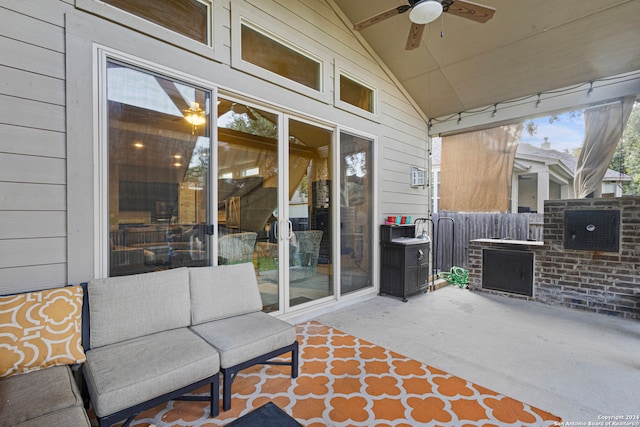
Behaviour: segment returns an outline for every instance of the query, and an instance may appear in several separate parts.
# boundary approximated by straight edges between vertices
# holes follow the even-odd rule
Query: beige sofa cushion
[[[294,326],[263,312],[255,312],[239,316],[237,316],[192,326],[193,330],[205,340],[218,350],[220,357],[220,367],[228,368],[292,344],[296,341],[296,332]]]
[[[88,290],[91,348],[95,348],[168,330],[189,326],[190,322],[190,312],[189,275],[187,267],[169,270],[134,275],[91,280],[88,285]]]
[[[191,298],[191,323],[195,325],[214,320],[255,312],[262,311],[262,302],[252,262],[243,264],[225,265],[214,267],[202,267],[189,269]]]
[[[48,427],[91,426],[83,407],[83,401],[71,371],[68,366],[55,366],[44,369],[14,376],[0,380],[0,426],[44,426]]]
[[[192,384],[216,374],[219,369],[219,356],[216,350],[187,328],[182,328],[149,335],[87,351],[87,361],[83,367],[87,386],[95,412],[100,418]]]

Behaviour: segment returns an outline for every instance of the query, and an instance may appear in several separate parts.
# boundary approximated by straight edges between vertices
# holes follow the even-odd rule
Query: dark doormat
[[[250,412],[228,424],[227,427],[302,427],[302,425],[283,411],[283,410],[271,402],[270,402]]]

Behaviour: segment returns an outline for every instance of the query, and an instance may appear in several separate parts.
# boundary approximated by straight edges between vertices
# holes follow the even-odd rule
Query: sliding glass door
[[[242,102],[220,97],[218,104],[218,135],[217,214],[218,222],[217,245],[217,257],[219,265],[253,262],[258,277],[265,312],[280,310],[279,264],[283,255],[278,245],[278,211],[279,177],[281,157],[279,153],[280,115]]]
[[[334,289],[332,275],[332,204],[331,191],[333,130],[289,117],[288,124],[288,192],[288,223],[289,227],[288,242],[289,261],[288,270],[288,291],[290,307],[334,295]]]
[[[213,91],[108,58],[105,64],[104,85],[106,145],[100,148],[106,160],[100,175],[107,191],[102,204],[108,207],[109,276],[127,275],[179,267],[253,263],[266,312],[282,312],[336,297],[339,277],[341,284],[341,295],[372,286],[372,226],[373,201],[372,140],[342,132],[338,144],[335,128],[270,106],[254,104],[231,96],[217,97],[216,107],[212,106]],[[213,151],[211,114],[216,111],[217,142]],[[336,258],[342,263],[341,271],[336,270]]]
[[[265,311],[283,311],[290,307],[333,295],[333,282],[331,278],[331,150],[334,132],[275,111],[220,97],[218,104],[218,202],[218,217],[217,254],[218,264],[252,262],[256,271]]]
[[[107,141],[108,165],[106,169],[108,215],[109,221],[109,275],[114,276],[140,273],[184,266],[198,266],[211,265],[205,225],[209,222],[209,158],[211,142],[209,120],[211,92],[192,85],[113,61],[106,61],[106,87]]]
[[[348,133],[342,132],[340,136],[340,258],[341,295],[373,286],[373,229],[375,225],[373,221],[373,142],[369,139]]]

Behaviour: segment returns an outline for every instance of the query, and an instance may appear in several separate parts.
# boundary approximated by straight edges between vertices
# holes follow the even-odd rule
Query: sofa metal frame
[[[231,408],[231,390],[233,382],[240,371],[249,367],[259,364],[291,366],[291,378],[297,378],[299,369],[299,346],[297,341],[291,344],[268,353],[227,368],[220,368],[223,375],[223,410],[226,411]],[[272,361],[273,358],[284,354],[291,351],[291,361]]]
[[[126,418],[126,420],[121,427],[127,427],[139,413],[171,400],[196,401],[203,401],[210,402],[211,417],[216,418],[219,412],[219,372],[213,376],[206,378],[190,385],[163,395],[157,397],[98,419],[100,427],[108,427]],[[189,395],[185,396],[184,394],[204,386],[210,383],[210,396],[201,396]]]

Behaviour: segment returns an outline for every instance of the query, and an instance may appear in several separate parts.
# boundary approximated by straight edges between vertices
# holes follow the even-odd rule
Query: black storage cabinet
[[[482,288],[529,296],[533,296],[534,253],[530,251],[491,249],[483,249],[482,268]]]
[[[402,298],[405,303],[408,297],[428,290],[429,276],[429,258],[430,242],[414,239],[415,225],[399,226],[382,225],[381,236],[381,272],[380,295],[386,294]]]

